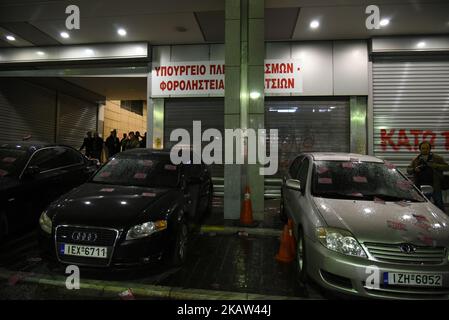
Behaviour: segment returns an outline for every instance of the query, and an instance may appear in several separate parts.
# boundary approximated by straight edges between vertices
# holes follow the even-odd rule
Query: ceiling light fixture
[[[310,23],[310,27],[313,29],[314,29],[318,28],[320,24],[318,20],[314,20]]]
[[[36,54],[42,56],[45,54],[43,51],[37,51]]]
[[[89,49],[85,49],[85,53],[89,55],[91,55],[95,52],[93,50],[88,48]]]
[[[121,36],[125,36],[127,35],[127,31],[125,29],[121,28],[117,30],[117,33]]]
[[[66,39],[70,37],[68,33],[66,32],[61,32],[60,35],[62,38]]]
[[[6,38],[6,39],[10,41],[14,41],[17,39],[15,37],[11,35],[7,35]]]
[[[424,48],[426,45],[427,44],[423,41],[422,41],[418,43],[417,46],[419,48]]]
[[[385,27],[383,26],[387,26],[390,22],[390,20],[386,18],[384,20],[383,18],[380,22],[380,26]]]

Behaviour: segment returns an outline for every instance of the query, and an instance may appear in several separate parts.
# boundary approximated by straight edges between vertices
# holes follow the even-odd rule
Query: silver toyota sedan
[[[398,299],[449,299],[449,217],[426,198],[423,193],[433,192],[430,186],[421,186],[422,192],[392,164],[371,156],[341,153],[311,153],[299,155],[292,163],[287,175],[283,180],[280,213],[282,219],[292,218],[294,225],[293,233],[296,240],[296,263],[298,281],[304,283],[311,279],[326,289],[359,296]]]

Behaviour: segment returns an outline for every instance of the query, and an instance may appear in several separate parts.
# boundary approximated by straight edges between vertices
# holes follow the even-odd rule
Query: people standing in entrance
[[[129,138],[127,143],[126,145],[126,149],[131,149],[138,148],[140,147],[140,143],[138,139],[134,133],[135,132],[131,132],[133,131],[129,132],[128,138]]]
[[[108,157],[111,157],[120,152],[120,141],[117,136],[117,132],[118,131],[115,130],[111,131],[110,135],[106,140],[105,144],[107,148],[108,153]]]
[[[92,157],[93,145],[94,139],[92,138],[92,134],[90,131],[85,134],[88,135],[84,138],[83,143],[79,150],[81,151],[81,150],[85,149],[85,154],[88,158]]]
[[[143,137],[141,141],[140,142],[140,147],[142,148],[146,148],[147,134],[147,132],[145,132]]]
[[[411,164],[407,167],[407,172],[414,175],[415,184],[419,187],[423,185],[431,185],[433,188],[433,193],[426,195],[429,199],[432,198],[435,205],[445,212],[445,208],[443,200],[441,187],[443,178],[443,171],[449,171],[449,166],[442,157],[430,151],[432,147],[429,142],[425,141],[419,144],[420,154],[412,160]]]
[[[95,132],[94,135],[93,142],[92,157],[101,161],[101,156],[104,142],[102,138],[100,137],[99,136],[97,132]]]
[[[121,151],[125,151],[126,149],[126,145],[128,140],[127,138],[127,134],[125,133],[124,132],[123,137],[120,142]]]

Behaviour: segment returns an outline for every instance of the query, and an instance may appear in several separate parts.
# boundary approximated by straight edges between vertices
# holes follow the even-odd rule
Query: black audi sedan
[[[77,150],[68,146],[51,144],[39,142],[18,142],[16,143],[0,143],[0,239],[9,234],[38,224],[39,216],[43,209],[60,196],[75,187],[87,181],[90,176],[99,168]]]
[[[61,263],[89,267],[108,267],[116,269],[144,266],[162,261],[172,265],[180,265],[185,261],[189,222],[197,220],[211,209],[212,187],[209,169],[204,165],[183,164],[175,165],[171,162],[169,152],[146,149],[133,149],[121,153],[112,158],[96,172],[88,182],[76,188],[51,204],[41,215],[40,247],[44,257],[50,255]]]

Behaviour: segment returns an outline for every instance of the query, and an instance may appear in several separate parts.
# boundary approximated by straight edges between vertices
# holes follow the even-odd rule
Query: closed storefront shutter
[[[210,128],[218,129],[224,139],[224,99],[193,99],[165,100],[164,127],[164,144],[165,148],[169,148],[178,142],[170,142],[170,133],[174,130],[180,128],[185,129],[189,132],[192,143],[193,141],[193,132],[192,134],[193,121],[201,121],[201,131],[203,132]],[[210,166],[213,178],[223,178],[224,174],[224,166],[215,164]],[[203,147],[209,143],[204,141],[202,144]]]
[[[266,129],[278,129],[279,145],[279,170],[275,177],[282,177],[286,172],[292,160],[298,155],[303,152],[349,152],[350,148],[350,132],[349,99],[339,99],[334,97],[330,99],[307,99],[283,101],[269,100],[265,102],[266,110],[265,117]]]
[[[87,131],[92,131],[92,133],[96,131],[98,109],[97,104],[79,99],[68,95],[60,94],[59,96],[60,102],[60,106],[58,126],[58,138],[56,142],[78,148],[81,146]]]
[[[419,152],[418,145],[421,141],[427,140],[432,143],[434,147],[433,151],[441,155],[449,161],[449,61],[395,61],[385,62],[376,60],[373,64],[373,101],[374,123],[374,152],[376,156],[390,161],[403,170]]]
[[[56,103],[56,93],[39,86],[20,79],[2,78],[0,81],[0,124],[1,132],[0,141],[20,141],[26,136],[31,136],[30,140],[46,142],[54,142],[55,136]]]

